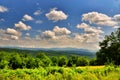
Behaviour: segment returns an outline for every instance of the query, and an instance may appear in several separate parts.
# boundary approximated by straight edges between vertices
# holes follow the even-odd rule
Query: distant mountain
[[[73,55],[84,56],[91,57],[95,57],[95,53],[97,53],[95,51],[91,51],[86,49],[82,49],[72,48],[23,48],[19,47],[15,48],[14,47],[11,47],[7,48],[0,48],[0,52],[1,50],[4,51],[11,52],[9,51],[13,52],[12,51],[18,52],[21,53],[19,52],[25,53],[29,53],[33,55],[34,55],[40,52],[43,52],[47,55],[52,56],[56,56],[67,55],[68,56]]]
[[[84,49],[72,48],[24,48],[18,47],[17,49],[30,50],[41,50],[50,51],[48,50],[57,51],[78,51],[91,52],[95,52],[97,51],[87,50],[89,49]]]

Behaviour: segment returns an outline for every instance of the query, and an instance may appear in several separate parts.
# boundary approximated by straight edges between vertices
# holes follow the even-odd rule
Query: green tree
[[[36,56],[36,58],[43,59],[45,59],[47,56],[46,57],[45,53],[38,53]]]
[[[41,60],[43,64],[41,65],[44,67],[50,66],[52,63],[51,59],[48,57],[45,58]]]
[[[26,68],[35,68],[36,66],[35,58],[31,57],[28,57],[27,59]]]
[[[70,56],[68,63],[68,66],[76,66],[78,58],[78,56],[74,55]]]
[[[42,66],[45,67],[50,66],[52,62],[50,58],[49,57],[44,54],[46,53],[38,53],[36,56],[36,58],[39,58],[42,62]]]
[[[22,68],[22,60],[20,56],[18,55],[20,54],[15,53],[17,54],[13,54],[10,56],[9,65],[10,67],[14,69],[18,68]]]
[[[68,62],[68,60],[66,56],[62,56],[59,58],[58,65],[61,66],[66,66]]]
[[[92,66],[96,66],[97,64],[97,60],[93,58],[94,59],[90,59],[89,64],[90,65]]]
[[[85,66],[89,65],[89,62],[87,58],[83,57],[79,57],[77,61],[76,66]]]
[[[56,56],[53,56],[52,58],[51,56],[52,66],[57,66],[58,64],[58,58]]]
[[[97,53],[96,52],[98,64],[101,64],[102,65],[106,63],[106,62],[109,63],[107,62],[112,63],[113,63],[117,65],[120,65],[120,61],[119,63],[120,59],[120,28],[118,29],[114,32],[113,32],[109,35],[105,36],[104,40],[103,41],[99,43],[100,49]]]
[[[38,58],[35,58],[35,67],[38,68],[42,66],[44,66],[42,61]]]

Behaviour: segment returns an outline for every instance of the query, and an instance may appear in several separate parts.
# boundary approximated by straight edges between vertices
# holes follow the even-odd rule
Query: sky
[[[40,48],[78,48],[82,49],[95,50],[99,49],[99,42],[103,40],[105,35],[108,35],[115,30],[120,27],[120,0],[0,0],[0,47],[11,47]]]

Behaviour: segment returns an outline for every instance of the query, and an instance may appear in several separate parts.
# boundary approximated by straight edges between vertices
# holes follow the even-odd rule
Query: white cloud
[[[53,31],[47,30],[44,32],[42,32],[42,37],[45,38],[49,39],[50,38],[55,38],[55,33]]]
[[[1,13],[6,12],[8,11],[8,8],[5,7],[0,5],[0,12],[3,12]]]
[[[20,39],[19,38],[18,36],[12,35],[11,34],[11,39],[16,40]]]
[[[15,27],[21,30],[30,30],[31,28],[32,27],[25,24],[21,21],[19,21],[19,22],[15,24]]]
[[[17,31],[17,30],[9,28],[7,28],[6,33],[12,35],[19,36],[20,34],[21,33]]]
[[[118,22],[120,22],[120,14],[116,14],[118,15],[114,15],[113,19]]]
[[[79,24],[78,23],[77,28],[84,29],[90,27],[85,23],[81,23],[83,24]]]
[[[22,34],[14,29],[8,28],[6,30],[0,29],[0,41],[3,40],[4,41],[17,40],[18,40],[21,35]],[[4,42],[3,41],[3,43],[4,43]]]
[[[29,21],[33,20],[33,18],[27,14],[24,15],[22,20],[25,21]]]
[[[75,40],[77,40],[83,44],[92,43],[99,43],[97,42],[101,41],[100,35],[93,34],[89,34],[85,33],[83,34],[76,34],[75,36]]]
[[[112,20],[113,19],[105,14],[100,13],[96,12],[90,12],[82,15],[82,19],[83,21],[87,21],[92,24],[92,23],[103,26],[114,26],[118,24],[116,21]]]
[[[56,21],[54,22],[61,20],[66,20],[68,16],[69,15],[67,15],[62,11],[57,11],[56,9],[52,9],[49,13],[45,14],[48,19],[51,20]]]
[[[80,23],[82,24],[79,24],[78,23],[77,28],[82,29],[86,32],[82,34],[75,34],[75,39],[81,42],[82,43],[87,44],[88,43],[92,43],[98,45],[99,41],[103,40],[102,39],[101,34],[105,33],[100,29],[102,28],[98,27],[97,28],[89,25],[85,23]]]
[[[41,10],[36,10],[33,14],[37,16],[38,15],[42,14]]]
[[[61,37],[65,36],[72,33],[70,32],[72,31],[70,31],[66,28],[65,27],[61,28],[59,26],[55,26],[53,30],[51,31],[52,30],[47,30],[43,32],[42,33],[42,37],[44,38],[46,38],[49,39],[47,38],[51,39],[49,38],[54,39],[59,39],[59,37]]]
[[[93,34],[91,33],[95,34],[99,34],[104,33],[101,29],[102,28],[97,27],[99,28],[96,28],[85,23],[81,23],[83,24],[79,24],[78,23],[77,28],[84,29],[87,34]]]
[[[71,31],[70,31],[66,28],[65,27],[61,28],[59,26],[55,26],[53,30],[57,35],[64,35],[71,34]]]

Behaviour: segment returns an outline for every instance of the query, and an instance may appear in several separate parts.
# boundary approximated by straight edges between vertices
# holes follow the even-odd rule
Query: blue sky
[[[103,39],[104,35],[110,34],[113,31],[117,28],[119,28],[120,20],[120,0],[63,0],[65,1],[59,0],[44,0],[42,1],[38,0],[0,0],[0,46],[24,47],[37,48],[62,48],[66,47],[81,48],[86,49],[95,50],[99,48],[98,43]]]

